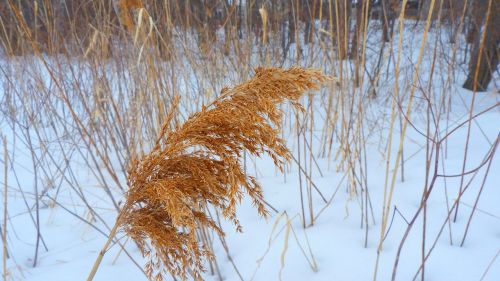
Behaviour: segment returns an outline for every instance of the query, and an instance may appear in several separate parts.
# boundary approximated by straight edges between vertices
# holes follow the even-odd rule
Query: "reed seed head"
[[[278,105],[285,101],[290,101],[298,109],[303,108],[297,103],[305,91],[319,89],[321,83],[329,79],[319,71],[297,68],[286,70],[275,68],[258,68],[254,78],[233,88],[224,88],[219,98],[188,118],[183,124],[171,129],[167,126],[163,126],[158,142],[151,152],[131,162],[128,174],[129,189],[126,195],[127,200],[122,215],[121,226],[137,244],[144,255],[149,259],[146,265],[146,271],[150,279],[161,280],[163,275],[168,272],[175,277],[186,279],[189,273],[196,280],[202,280],[203,259],[213,259],[213,253],[196,238],[196,230],[201,227],[212,229],[220,235],[225,235],[213,218],[207,215],[206,208],[212,208],[220,212],[227,219],[233,222],[238,232],[242,230],[236,215],[236,207],[246,193],[252,200],[260,216],[266,217],[268,213],[263,203],[263,193],[261,187],[255,178],[246,174],[242,167],[241,157],[245,151],[255,156],[269,155],[279,169],[283,171],[283,164],[292,157],[284,141],[279,135],[283,114]]]

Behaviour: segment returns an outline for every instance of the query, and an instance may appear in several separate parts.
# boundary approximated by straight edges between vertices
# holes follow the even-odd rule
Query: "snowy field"
[[[405,118],[398,114],[392,133],[392,145],[389,150],[390,123],[394,68],[383,69],[376,97],[365,96],[363,102],[364,142],[361,159],[356,171],[362,170],[361,179],[354,176],[339,155],[341,145],[338,138],[334,138],[329,156],[322,152],[325,142],[325,123],[330,113],[325,109],[329,93],[337,90],[333,84],[312,95],[315,123],[298,139],[291,110],[285,105],[287,116],[284,135],[295,158],[301,158],[307,172],[302,174],[296,161],[289,162],[285,174],[278,173],[269,158],[257,159],[249,156],[245,161],[248,172],[256,177],[263,187],[266,201],[273,208],[267,220],[260,218],[250,202],[244,200],[237,211],[244,233],[236,233],[231,223],[220,221],[227,235],[223,241],[215,234],[209,234],[216,257],[216,271],[207,262],[205,280],[319,280],[373,280],[376,271],[377,280],[390,280],[394,273],[396,280],[420,280],[422,256],[428,256],[424,266],[425,280],[438,281],[500,280],[500,162],[497,151],[500,129],[500,115],[497,73],[490,85],[490,92],[473,94],[460,88],[466,66],[456,71],[452,85],[443,86],[448,70],[447,65],[436,66],[434,77],[429,79],[435,38],[431,36],[422,63],[410,119],[404,140],[404,171],[398,166],[392,199],[388,208],[388,224],[384,226],[382,221],[386,187],[392,178]],[[44,136],[36,135],[36,130],[9,122],[11,111],[4,110],[0,119],[1,133],[6,139],[6,158],[2,144],[0,180],[2,192],[2,214],[7,206],[8,280],[51,281],[85,280],[115,220],[117,213],[96,177],[96,170],[106,170],[105,164],[99,162],[89,169],[84,141],[67,134]],[[1,66],[5,73],[16,73],[0,79],[4,105],[13,103],[38,117],[37,107],[30,103],[30,99],[9,101],[6,94],[38,84],[42,90],[54,87],[41,62],[3,61]],[[141,268],[145,262],[134,243],[120,232],[117,237],[126,252],[116,244],[107,252],[94,280],[147,280]],[[406,112],[419,49],[422,38],[410,33],[405,37],[400,72],[401,109]],[[436,81],[431,90],[437,102],[445,94],[448,113],[439,115],[437,120],[430,116],[421,89],[428,87],[428,80]],[[305,213],[307,227],[303,229],[300,187],[311,190],[310,204],[313,211],[314,224],[310,225],[309,205]],[[34,163],[36,159],[61,158],[63,153],[70,162],[71,170]],[[438,158],[435,149],[420,132],[426,132],[430,135],[448,136],[441,144]],[[80,143],[82,150],[57,145],[65,143],[44,143],[41,139],[55,139],[69,138],[74,143]],[[24,82],[35,78],[29,75],[35,68],[48,80],[30,84]],[[183,97],[185,114],[194,111],[200,104],[191,105],[187,95]],[[314,162],[304,149],[304,140],[308,140],[313,149]],[[425,209],[421,208],[423,193],[432,184]],[[229,74],[221,83],[238,82],[237,74]],[[109,159],[117,159],[112,167],[118,167],[119,157],[113,155],[113,148],[108,148]],[[334,74],[331,67],[312,63],[330,75]],[[112,191],[118,202],[123,194],[116,186]],[[426,153],[430,153],[429,170],[426,176]],[[374,65],[377,58],[374,54],[366,64]],[[42,122],[45,129],[58,125]],[[359,93],[347,87],[342,93]],[[360,188],[351,188],[356,181],[361,181]],[[82,202],[79,192],[85,194],[86,202]],[[309,100],[304,96],[303,105],[307,107]],[[7,159],[7,173],[4,178],[5,159]],[[37,246],[37,265],[33,266]],[[341,130],[342,124],[335,124],[336,130]],[[26,72],[19,70],[25,62]],[[89,211],[90,205],[99,218]],[[117,178],[125,187],[125,179]],[[334,102],[339,102],[339,96],[335,95]],[[8,189],[5,200],[4,185]],[[397,49],[397,36],[393,47]],[[59,106],[64,112],[65,104]]]

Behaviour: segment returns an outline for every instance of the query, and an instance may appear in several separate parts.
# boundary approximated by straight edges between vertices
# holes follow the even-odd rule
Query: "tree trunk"
[[[335,1],[335,13],[337,21],[336,32],[337,43],[339,59],[342,60],[347,59],[348,49],[349,36],[350,16],[350,9],[351,1],[343,0]]]
[[[484,34],[476,36],[471,51],[471,58],[469,62],[469,71],[468,76],[463,86],[463,88],[473,91],[486,91],[489,83],[491,81],[493,72],[496,70],[499,58],[500,26],[500,3],[494,0],[489,0],[489,1],[493,1],[491,4],[491,10],[487,24],[483,25],[479,30],[483,29]],[[487,15],[488,0],[482,0],[481,0],[473,7],[476,9],[476,13],[473,12],[476,22],[480,17],[484,19]],[[483,48],[481,45],[481,38],[484,36]]]
[[[382,34],[383,39],[385,42],[389,42],[392,38],[394,28],[395,18],[397,17],[397,13],[394,9],[394,4],[391,4],[391,2],[387,0],[381,0],[382,12],[380,18],[382,22],[382,30],[383,36]]]
[[[369,15],[366,19],[366,14],[371,12],[371,5],[366,6],[368,0],[358,0],[356,7],[356,21],[355,32],[352,38],[351,45],[350,59],[357,59],[358,57],[359,50],[362,45],[365,31],[365,26],[366,24],[365,19],[369,20]],[[368,9],[366,12],[366,7]]]

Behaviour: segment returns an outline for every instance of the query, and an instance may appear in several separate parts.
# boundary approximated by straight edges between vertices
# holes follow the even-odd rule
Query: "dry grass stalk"
[[[8,277],[7,262],[8,255],[7,246],[7,217],[8,187],[7,177],[8,169],[8,159],[7,140],[5,136],[3,137],[4,155],[4,201],[3,226],[2,230],[3,254],[2,256],[3,280],[6,281]]]
[[[204,212],[205,208],[211,207],[217,209],[241,231],[241,227],[236,216],[236,206],[242,199],[245,192],[250,196],[259,214],[265,218],[268,213],[262,201],[262,189],[256,179],[245,174],[242,168],[241,157],[245,151],[256,156],[269,155],[280,170],[291,157],[284,140],[279,135],[283,113],[277,106],[288,99],[298,110],[303,110],[298,101],[305,91],[319,89],[320,84],[330,79],[319,71],[294,68],[287,70],[275,68],[258,68],[254,78],[234,88],[224,88],[219,98],[188,118],[186,122],[170,130],[168,124],[163,126],[156,145],[150,153],[132,161],[128,176],[129,190],[126,195],[126,203],[116,222],[138,245],[143,255],[149,259],[145,267],[150,279],[160,280],[167,273],[185,280],[190,275],[197,280],[202,280],[201,274],[204,270],[203,259],[213,259],[213,253],[196,239],[196,229],[201,226],[212,229],[223,237],[224,233],[213,219]],[[104,246],[91,274],[92,277],[108,246]],[[111,233],[109,242],[115,234]]]
[[[268,38],[267,26],[268,18],[268,13],[264,5],[259,9],[260,17],[261,15],[262,24],[263,28],[262,41],[263,44],[267,44]]]

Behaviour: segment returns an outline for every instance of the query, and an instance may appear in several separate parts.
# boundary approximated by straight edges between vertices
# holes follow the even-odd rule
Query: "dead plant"
[[[277,106],[288,99],[297,110],[303,110],[298,101],[305,91],[319,89],[320,84],[329,79],[318,71],[298,68],[284,70],[277,68],[257,68],[255,78],[233,88],[224,88],[219,98],[188,118],[184,124],[169,128],[177,102],[173,105],[152,151],[131,161],[128,177],[129,190],[126,195],[126,202],[109,237],[94,266],[88,280],[92,279],[111,241],[119,229],[123,229],[136,243],[148,261],[145,267],[149,279],[162,280],[167,273],[184,280],[190,275],[197,280],[202,280],[203,259],[213,259],[213,253],[196,238],[196,229],[202,225],[223,236],[224,232],[213,219],[205,213],[206,208],[214,208],[222,213],[225,218],[233,222],[238,232],[242,230],[236,215],[236,207],[246,192],[253,202],[260,216],[266,217],[268,213],[264,205],[262,188],[254,177],[248,176],[242,168],[241,157],[245,151],[255,156],[269,155],[280,170],[291,155],[279,133],[284,113]]]

